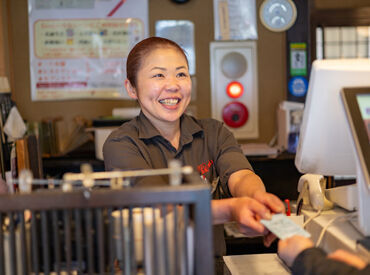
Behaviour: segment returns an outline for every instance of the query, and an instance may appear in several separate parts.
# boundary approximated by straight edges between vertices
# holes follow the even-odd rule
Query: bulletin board
[[[148,36],[148,0],[28,0],[30,56],[31,94],[32,101],[83,99],[102,99],[127,98],[123,83],[126,76],[125,64],[128,53],[137,42]]]

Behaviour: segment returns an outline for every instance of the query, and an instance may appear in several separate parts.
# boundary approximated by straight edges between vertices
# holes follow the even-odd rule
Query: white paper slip
[[[309,238],[310,234],[305,230],[299,226],[285,215],[286,214],[276,214],[272,216],[271,220],[263,220],[265,219],[260,220],[261,223],[266,226],[267,230],[268,229],[280,239],[282,240],[290,237],[294,235],[300,235]]]

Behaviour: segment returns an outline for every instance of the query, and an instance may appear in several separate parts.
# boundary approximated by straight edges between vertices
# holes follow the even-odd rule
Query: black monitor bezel
[[[347,118],[350,126],[351,134],[355,144],[356,152],[359,158],[361,169],[367,172],[363,175],[368,178],[366,179],[369,185],[370,184],[369,180],[370,164],[370,149],[369,138],[367,134],[361,113],[360,108],[357,101],[357,95],[370,94],[370,87],[347,87],[342,89],[341,94],[342,99],[345,109]]]

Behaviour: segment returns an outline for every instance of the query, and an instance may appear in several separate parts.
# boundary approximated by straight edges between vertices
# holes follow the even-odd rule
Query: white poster
[[[128,98],[123,85],[126,74],[125,66],[128,53],[137,42],[148,36],[148,0],[28,0],[29,21],[30,57],[31,87],[32,101],[79,99],[83,98],[100,99]]]
[[[213,0],[214,12],[214,34],[215,40],[246,40],[250,39],[255,40],[258,38],[257,32],[256,11],[256,0]]]

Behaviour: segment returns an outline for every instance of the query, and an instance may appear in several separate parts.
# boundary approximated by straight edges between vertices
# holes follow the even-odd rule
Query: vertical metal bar
[[[39,274],[39,264],[38,247],[37,232],[37,228],[36,217],[37,213],[34,211],[32,211],[31,215],[31,243],[32,259],[32,263],[33,267],[32,269],[33,271],[36,275]]]
[[[22,274],[26,275],[29,274],[28,269],[27,252],[26,235],[25,224],[24,213],[23,211],[19,211],[18,213],[20,221],[20,249],[22,268]]]
[[[47,222],[47,218],[46,211],[44,210],[42,211],[41,212],[41,228],[42,244],[43,262],[44,270],[44,274],[49,274],[50,270],[49,259],[49,246],[48,235]]]
[[[61,268],[61,264],[60,245],[59,234],[58,219],[58,215],[57,210],[53,210],[52,213],[52,222],[53,234],[54,254],[54,260],[53,267],[54,267],[57,274],[60,274]]]
[[[93,247],[92,228],[92,224],[91,209],[85,209],[86,228],[87,248],[87,258],[88,272],[89,274],[93,274],[93,268],[94,270],[93,261]]]
[[[184,204],[183,207],[183,251],[182,249],[184,261],[185,274],[190,274],[189,269],[189,264],[188,249],[188,245],[187,232],[189,221],[189,206],[188,204]]]
[[[66,267],[66,271],[67,271],[69,275],[71,271],[71,232],[70,215],[70,211],[68,210],[63,210],[64,222],[64,228],[65,240],[64,245],[65,253]]]
[[[10,264],[10,268],[11,274],[17,274],[16,255],[15,236],[15,227],[14,223],[15,213],[11,212],[8,212],[9,222],[9,248]]]
[[[100,274],[104,274],[105,255],[104,250],[104,239],[103,223],[102,210],[103,209],[99,208],[97,209],[96,210],[97,232],[97,237],[98,245],[97,243],[98,249],[98,256],[99,270]]]
[[[149,269],[149,268],[147,265],[146,251],[147,247],[147,231],[146,224],[145,219],[146,221],[146,216],[145,207],[142,207],[142,234],[143,234],[142,238],[143,242],[142,246],[142,266],[144,274],[147,274]]]
[[[174,266],[175,274],[180,274],[181,270],[178,254],[179,254],[178,235],[178,222],[177,224],[178,216],[178,211],[177,207],[179,207],[175,204],[173,209],[174,213],[173,217],[174,217],[173,225],[174,233],[173,231],[174,243],[174,257],[175,255]]]
[[[129,237],[131,242],[130,251],[130,263],[129,261],[130,266],[131,274],[137,274],[136,258],[135,249],[136,242],[135,241],[135,223],[133,217],[133,211],[132,207],[129,207]]]
[[[126,243],[124,235],[125,231],[124,229],[123,214],[123,209],[121,208],[119,208],[119,229],[120,233],[121,249],[121,259],[119,265],[120,265],[121,273],[124,274],[126,273],[127,275],[127,272],[125,272],[125,267],[127,266],[125,263],[126,247]]]
[[[5,268],[4,251],[4,239],[3,222],[3,213],[0,213],[0,275],[4,275],[5,273]]]
[[[114,231],[115,225],[114,220],[112,214],[112,208],[108,208],[107,212],[108,214],[108,250],[109,256],[108,254],[109,260],[108,259],[109,265],[109,267],[111,275],[114,275],[115,273],[115,263],[114,265],[115,257],[115,245],[116,243],[118,247],[119,244],[117,244],[117,240],[114,240],[114,236],[115,238],[118,234],[118,233]]]
[[[153,251],[152,249],[153,263],[153,267],[154,275],[155,275],[159,274],[158,255],[157,239],[156,216],[155,207],[152,207],[152,245]]]
[[[130,232],[129,215],[128,210],[126,207],[123,211],[124,215],[123,216],[123,233],[124,253],[124,271],[126,275],[127,275],[131,274],[130,269],[130,246],[132,245],[132,241],[130,238]]]
[[[202,190],[201,192],[197,192],[194,197],[195,201],[193,205],[194,207],[194,212],[192,212],[194,221],[193,234],[194,238],[194,274],[213,274],[214,270],[212,240],[212,234],[204,234],[204,232],[212,232],[211,210],[210,197],[210,192],[207,190]]]
[[[75,221],[75,233],[76,243],[77,255],[77,259],[78,271],[82,273],[84,269],[83,264],[83,256],[82,241],[82,237],[81,218],[81,210],[79,209],[74,209]]]
[[[163,232],[162,230],[163,237],[162,235],[163,243],[162,241],[164,260],[164,268],[165,274],[170,274],[169,260],[172,255],[169,255],[168,243],[167,238],[168,231],[167,230],[168,225],[167,224],[167,205],[162,205],[161,209],[161,213],[163,218]]]

